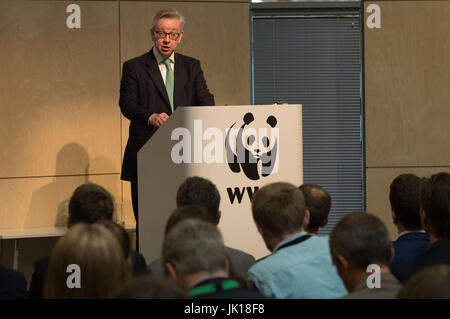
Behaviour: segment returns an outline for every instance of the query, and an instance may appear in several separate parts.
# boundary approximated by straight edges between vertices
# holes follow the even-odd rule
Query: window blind
[[[327,227],[321,229],[320,234],[328,234],[337,222],[348,212],[364,210],[364,159],[362,133],[361,79],[361,29],[359,12],[320,12],[316,11],[307,13],[284,13],[280,16],[276,13],[252,14],[252,100],[254,104],[270,104],[276,102],[286,102],[292,104],[303,104],[303,152],[304,182],[317,184],[325,188],[332,196],[332,207]]]

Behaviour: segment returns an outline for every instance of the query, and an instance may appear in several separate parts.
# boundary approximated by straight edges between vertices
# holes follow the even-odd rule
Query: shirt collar
[[[156,59],[158,64],[163,63],[163,62],[165,59],[158,51],[155,46],[154,48],[153,46],[153,53]],[[172,52],[171,56],[169,56],[170,61],[173,63],[174,63],[174,52]]]
[[[424,230],[415,230],[413,231],[405,231],[401,232],[398,236],[398,238],[406,234],[415,232],[418,233],[426,233],[426,231]]]
[[[289,237],[285,239],[278,243],[274,249],[273,249],[272,253],[275,253],[279,248],[279,247],[300,237],[307,234],[307,232],[303,231],[300,232]]]

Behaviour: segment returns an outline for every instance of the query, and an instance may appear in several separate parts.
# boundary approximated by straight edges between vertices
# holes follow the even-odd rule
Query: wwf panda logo
[[[237,173],[243,171],[247,178],[251,180],[257,180],[261,177],[266,177],[277,171],[278,166],[278,148],[279,142],[278,129],[274,127],[277,125],[277,120],[273,115],[268,116],[264,124],[268,124],[270,126],[256,128],[249,125],[256,120],[251,112],[244,114],[242,126],[236,130],[234,127],[237,123],[233,123],[226,134],[225,143],[228,165],[232,172]]]

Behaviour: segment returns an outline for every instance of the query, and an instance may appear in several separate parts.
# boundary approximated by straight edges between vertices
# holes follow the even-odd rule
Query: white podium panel
[[[138,153],[139,231],[139,239],[140,251],[149,262],[160,257],[166,221],[176,207],[176,193],[179,186],[187,177],[198,176],[211,180],[218,188],[221,198],[220,208],[222,215],[219,225],[226,245],[249,253],[258,259],[269,253],[253,221],[250,198],[257,189],[269,183],[280,181],[288,182],[299,186],[303,180],[302,136],[302,105],[261,105],[252,106],[179,107]]]

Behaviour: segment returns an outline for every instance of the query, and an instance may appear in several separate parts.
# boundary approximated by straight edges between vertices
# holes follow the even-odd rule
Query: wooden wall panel
[[[450,127],[447,122],[450,117],[450,92],[449,88],[450,78],[450,38],[447,33],[450,28],[450,1],[371,1],[364,4],[378,3],[381,8],[381,29],[365,29],[365,115],[366,137],[366,163],[368,167],[448,166],[450,162]]]
[[[66,24],[66,8],[70,1],[0,1],[0,58],[2,62],[0,101],[2,120],[0,127],[0,143],[2,147],[0,154],[0,177],[44,176],[85,174],[85,170],[79,166],[79,162],[85,154],[81,153],[71,158],[65,158],[66,162],[58,166],[58,153],[67,143],[79,143],[91,159],[102,155],[113,163],[113,171],[99,165],[94,173],[117,173],[120,168],[120,113],[117,107],[119,68],[118,4],[114,2],[80,2],[81,12],[81,29],[67,29]]]
[[[68,210],[68,202],[75,188],[84,183],[89,181],[103,186],[114,196],[118,219],[122,218],[121,207],[121,187],[118,174],[111,175],[98,175],[82,176],[60,177],[47,177],[27,178],[5,179],[0,180],[0,193],[2,197],[2,208],[0,212],[1,229],[25,228],[66,226]]]

